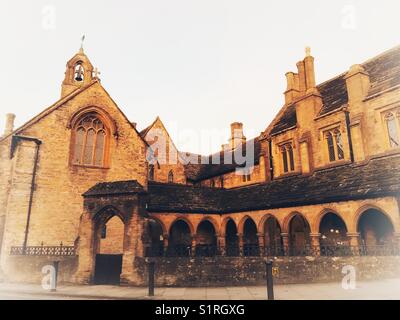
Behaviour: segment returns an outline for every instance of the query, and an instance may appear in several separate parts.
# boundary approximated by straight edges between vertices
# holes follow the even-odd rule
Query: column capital
[[[349,237],[359,237],[360,235],[360,233],[358,232],[347,232],[346,236],[347,235]]]
[[[281,233],[281,237],[289,237],[289,233]]]
[[[310,235],[309,233],[310,237],[317,238],[321,237],[321,233],[310,233]]]

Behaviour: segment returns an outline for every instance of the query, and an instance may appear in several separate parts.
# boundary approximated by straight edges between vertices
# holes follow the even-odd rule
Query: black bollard
[[[51,288],[51,292],[56,292],[57,288],[58,274],[59,265],[59,261],[53,261],[54,273],[54,279],[52,279]]]
[[[268,300],[274,300],[273,282],[273,278],[272,269],[273,261],[271,260],[265,260],[266,267],[267,281],[267,294]]]
[[[148,296],[154,296],[155,278],[155,263],[154,261],[149,259],[148,261],[147,259],[148,267]]]

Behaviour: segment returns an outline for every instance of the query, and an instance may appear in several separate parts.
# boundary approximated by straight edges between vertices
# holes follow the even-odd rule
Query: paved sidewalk
[[[155,293],[155,297],[151,298],[147,297],[147,288],[137,287],[104,286],[100,285],[94,286],[75,286],[71,285],[59,286],[56,292],[53,293],[42,289],[40,285],[28,284],[0,283],[0,300],[21,299],[21,300],[30,299],[40,300],[41,299],[62,299],[66,300],[75,299],[146,299],[169,300],[262,300],[266,299],[266,287],[254,287],[250,286],[246,287],[196,288],[156,288]],[[277,285],[274,288],[276,300],[355,300],[359,299],[364,300],[379,299],[396,300],[400,299],[400,279],[358,282],[356,288],[352,290],[346,290],[341,287],[341,283],[311,284]]]

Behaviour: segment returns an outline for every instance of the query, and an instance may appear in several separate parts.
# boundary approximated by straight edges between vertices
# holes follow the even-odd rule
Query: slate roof
[[[97,184],[91,188],[82,195],[85,197],[106,196],[113,195],[121,195],[132,194],[143,193],[144,189],[141,184],[140,184],[135,180],[130,180],[128,181],[104,182]]]
[[[200,159],[198,164],[189,163],[185,165],[185,174],[188,179],[195,182],[215,177],[233,171],[237,168],[246,165],[241,163],[237,162],[238,159],[233,155],[235,151],[229,150],[226,157],[227,161],[225,161],[225,155],[223,151],[213,154],[209,156],[198,156],[201,160],[202,157],[204,160],[202,163]],[[247,141],[247,142],[242,145],[242,154],[244,158],[248,151],[254,155],[253,159],[256,166],[259,162],[259,158],[261,150],[261,144],[258,137]],[[219,164],[214,164],[215,162],[211,159],[219,159]],[[229,161],[230,158],[234,161]]]
[[[234,189],[222,189],[150,182],[149,187],[148,208],[149,212],[216,213],[227,213],[308,205],[371,198],[385,196],[400,196],[400,154],[390,157],[373,159],[364,164],[349,164],[317,171],[308,176],[299,175],[275,180],[271,182]]]
[[[369,96],[377,94],[400,84],[400,45],[386,52],[363,63],[362,65],[370,77],[371,86],[368,95]],[[317,86],[318,89],[321,94],[323,102],[323,105],[318,115],[320,116],[338,109],[348,103],[348,96],[345,79],[346,72]],[[283,130],[289,129],[297,124],[295,109],[295,105],[292,105],[287,107],[280,119],[275,124],[272,128],[270,134],[274,135]]]

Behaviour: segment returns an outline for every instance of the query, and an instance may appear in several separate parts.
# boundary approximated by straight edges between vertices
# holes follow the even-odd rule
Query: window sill
[[[342,160],[338,160],[330,162],[326,164],[315,168],[315,170],[327,169],[331,168],[348,164],[350,164],[352,163],[351,160],[343,159]]]
[[[71,164],[71,167],[76,168],[81,168],[96,169],[107,170],[111,168],[107,166],[101,166],[87,165]]]

